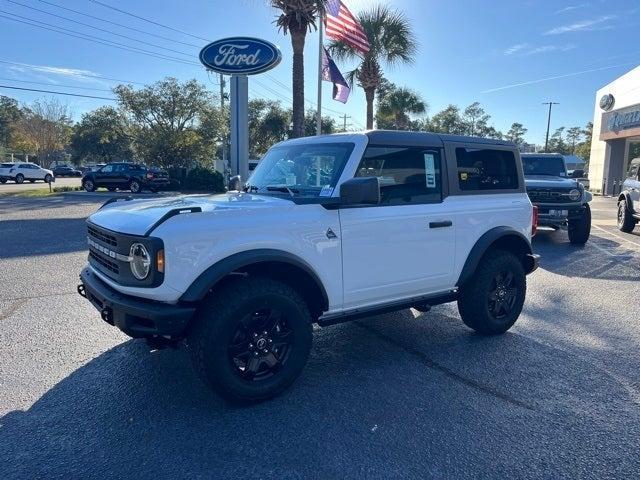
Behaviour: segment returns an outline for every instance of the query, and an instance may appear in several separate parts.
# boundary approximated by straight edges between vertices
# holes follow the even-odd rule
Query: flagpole
[[[323,18],[320,14],[319,23],[319,38],[318,61],[318,74],[317,97],[316,135],[321,135],[322,131],[322,67],[323,45]]]

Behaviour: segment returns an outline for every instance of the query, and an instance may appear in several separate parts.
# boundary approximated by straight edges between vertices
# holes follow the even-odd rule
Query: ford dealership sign
[[[200,53],[200,61],[208,68],[219,73],[233,75],[251,75],[266,71],[276,66],[281,60],[281,53],[278,47],[271,43],[260,39],[249,37],[231,37],[212,42],[203,48]]]

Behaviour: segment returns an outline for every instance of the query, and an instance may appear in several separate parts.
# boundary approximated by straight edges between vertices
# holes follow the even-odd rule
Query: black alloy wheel
[[[513,271],[499,271],[494,276],[487,300],[488,304],[487,306],[490,313],[497,320],[503,319],[511,313],[515,305],[518,291],[514,279]]]
[[[138,193],[141,191],[141,187],[139,182],[136,180],[132,180],[130,183],[130,184],[129,188],[132,193]]]

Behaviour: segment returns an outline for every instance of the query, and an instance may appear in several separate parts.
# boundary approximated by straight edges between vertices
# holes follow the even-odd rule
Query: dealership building
[[[640,65],[600,89],[596,94],[593,122],[593,132],[591,152],[589,166],[589,177],[591,190],[597,193],[612,195],[619,193],[621,184],[624,180],[630,160],[630,152],[635,144],[640,143]],[[635,147],[632,151],[638,151]]]

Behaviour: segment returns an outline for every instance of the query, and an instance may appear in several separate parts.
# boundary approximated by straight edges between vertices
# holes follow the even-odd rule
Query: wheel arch
[[[212,265],[199,275],[180,298],[180,302],[200,302],[216,287],[221,285],[237,275],[257,275],[270,277],[287,284],[299,292],[308,304],[313,314],[317,317],[329,307],[328,293],[316,272],[307,262],[295,255],[288,252],[272,249],[257,249],[234,254]]]
[[[503,226],[496,227],[486,232],[478,239],[469,254],[459,277],[456,285],[460,287],[470,280],[484,255],[489,251],[493,249],[500,249],[513,252],[518,256],[527,274],[532,272],[536,267],[536,262],[532,255],[532,249],[529,240],[521,233],[510,227]]]

